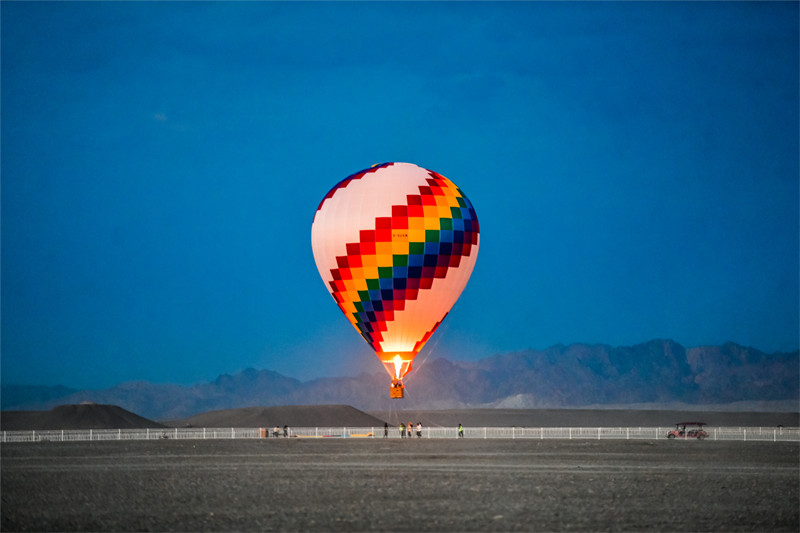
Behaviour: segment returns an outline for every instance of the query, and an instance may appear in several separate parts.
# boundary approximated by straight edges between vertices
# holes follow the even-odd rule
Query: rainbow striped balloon
[[[311,229],[313,254],[321,277],[341,310],[375,352],[393,379],[399,382],[411,369],[413,360],[443,320],[464,289],[475,265],[480,241],[478,220],[472,204],[454,183],[440,174],[409,163],[383,163],[348,176],[329,191],[318,206]]]

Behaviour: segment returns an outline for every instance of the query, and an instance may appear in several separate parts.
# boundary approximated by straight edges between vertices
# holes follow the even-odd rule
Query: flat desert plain
[[[189,440],[13,443],[2,446],[2,531],[688,531],[800,531],[798,483],[800,444],[792,442],[684,441],[452,439],[289,439],[249,440]]]

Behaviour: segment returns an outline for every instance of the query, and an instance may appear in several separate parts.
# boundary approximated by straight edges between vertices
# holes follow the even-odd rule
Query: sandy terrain
[[[361,427],[382,426],[384,422],[366,413],[348,405],[291,405],[287,406],[253,407],[212,411],[199,414],[189,418],[162,422],[166,425],[173,427],[270,427],[288,425],[294,427],[310,427],[333,426]]]
[[[381,427],[386,420],[393,428],[400,422],[420,422],[426,427],[455,427],[460,423],[467,427],[670,427],[679,422],[690,421],[702,421],[713,427],[775,427],[779,425],[786,427],[800,427],[800,415],[796,412],[741,412],[658,410],[589,409],[474,409],[452,410],[397,410],[367,413],[346,405],[315,405],[311,406],[287,406],[251,407],[207,412],[185,419],[161,422],[168,427],[282,427],[286,424],[290,427]],[[163,425],[112,405],[90,404],[60,406],[48,411],[1,411],[0,416],[0,430],[99,429],[157,428]]]
[[[798,482],[800,445],[796,443],[712,441],[568,441],[453,439],[265,439],[255,440],[178,441],[174,440],[73,443],[4,444],[2,450],[2,531],[603,531],[799,531]]]
[[[779,425],[786,427],[800,427],[800,414],[789,412],[737,412],[665,410],[601,409],[464,409],[460,410],[406,410],[371,412],[370,414],[382,420],[387,420],[393,425],[401,421],[415,423],[419,421],[425,426],[442,426],[455,427],[460,423],[466,426],[477,427],[670,427],[679,422],[699,421],[715,427],[775,427]]]

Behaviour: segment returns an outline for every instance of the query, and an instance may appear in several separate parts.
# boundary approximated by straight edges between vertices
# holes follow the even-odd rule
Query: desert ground
[[[792,442],[691,441],[600,441],[472,439],[265,439],[257,440],[62,442],[4,444],[2,450],[2,531],[685,531],[800,531],[799,493],[800,444]]]
[[[153,421],[114,405],[86,403],[75,405],[62,405],[47,411],[0,411],[0,429],[8,431],[35,430],[112,429],[178,427],[270,427],[287,425],[291,427],[382,427],[385,421],[394,427],[400,422],[421,422],[424,427],[455,427],[460,423],[467,427],[670,427],[679,422],[688,421],[703,421],[711,427],[800,427],[800,415],[797,411],[781,412],[690,410],[602,409],[470,409],[448,410],[394,410],[367,413],[346,405],[319,405],[252,407],[211,411],[180,420]]]
[[[466,426],[477,427],[668,427],[684,421],[701,421],[713,427],[775,427],[779,425],[786,427],[800,427],[800,415],[796,412],[724,412],[712,410],[694,410],[612,409],[461,409],[457,410],[405,410],[370,412],[376,418],[389,421],[392,425],[401,421],[421,421],[425,427],[455,427],[460,423]]]

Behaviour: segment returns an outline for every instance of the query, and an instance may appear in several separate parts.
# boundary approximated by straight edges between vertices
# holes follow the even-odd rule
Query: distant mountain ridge
[[[497,408],[556,408],[610,405],[672,403],[697,404],[724,404],[738,402],[800,402],[800,352],[767,354],[753,348],[727,343],[721,346],[685,348],[674,341],[661,339],[626,347],[579,344],[557,345],[544,350],[526,350],[493,356],[476,362],[454,362],[441,358],[417,366],[407,379],[407,397],[403,400],[389,400],[388,379],[383,371],[351,377],[325,378],[304,382],[267,370],[248,369],[233,375],[223,374],[212,382],[187,386],[151,383],[142,381],[124,383],[108,389],[76,391],[64,388],[64,396],[53,396],[53,387],[45,393],[34,387],[2,387],[2,410],[45,410],[63,404],[76,404],[87,401],[117,405],[153,420],[178,419],[213,410],[260,406],[331,404],[347,404],[362,410]]]
[[[6,409],[6,405],[32,404],[37,402],[42,403],[67,396],[73,393],[79,392],[79,389],[73,389],[63,386],[42,386],[20,385],[2,386],[2,399],[0,402],[0,408]]]

